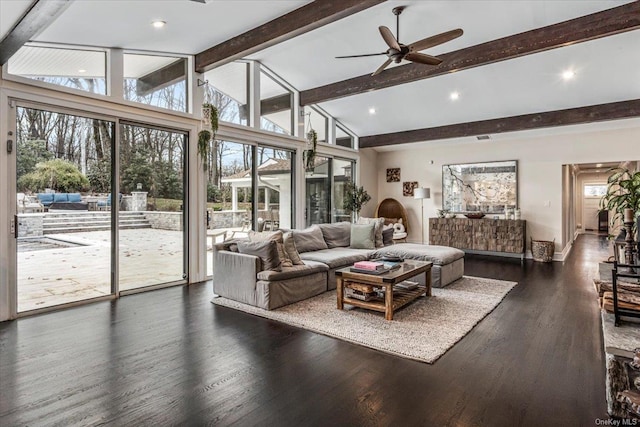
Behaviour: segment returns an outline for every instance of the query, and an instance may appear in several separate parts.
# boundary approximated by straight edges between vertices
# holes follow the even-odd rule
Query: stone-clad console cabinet
[[[448,246],[468,251],[475,251],[510,254],[517,254],[524,258],[526,246],[526,220],[521,220],[450,218],[429,218],[429,244],[434,245]]]

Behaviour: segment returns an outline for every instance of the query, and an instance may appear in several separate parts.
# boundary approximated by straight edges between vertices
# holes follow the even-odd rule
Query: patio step
[[[111,216],[110,212],[59,212],[55,213],[46,213],[43,219],[43,234],[49,234],[92,231],[106,231],[111,229]],[[143,212],[125,212],[120,212],[119,219],[119,229],[138,229],[151,228],[151,225]]]

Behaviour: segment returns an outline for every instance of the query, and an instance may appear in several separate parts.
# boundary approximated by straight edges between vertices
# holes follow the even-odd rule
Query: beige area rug
[[[383,314],[346,305],[343,311],[336,309],[336,291],[327,292],[312,298],[274,310],[269,311],[220,297],[213,298],[212,302],[218,305],[228,307],[368,347],[402,357],[428,363],[433,363],[462,338],[479,322],[494,309],[517,283],[505,281],[465,276],[444,288],[434,288],[432,297],[422,297],[395,313],[393,321],[386,321]]]

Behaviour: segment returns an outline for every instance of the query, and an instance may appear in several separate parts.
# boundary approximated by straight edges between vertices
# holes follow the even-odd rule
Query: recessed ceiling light
[[[369,108],[369,114],[373,115],[376,114],[376,109],[372,107],[373,108]]]
[[[567,70],[562,73],[563,80],[570,80],[574,78],[576,73],[572,70]]]
[[[166,25],[166,21],[158,20],[154,20],[156,21],[152,21],[152,24],[154,28],[161,28],[165,26]]]
[[[79,69],[78,72],[81,73],[86,73],[86,69]]]
[[[602,167],[604,165],[601,163],[597,163],[596,166],[598,168]]]
[[[450,95],[450,99],[453,100],[458,100],[460,96],[461,95],[457,92],[452,92]]]

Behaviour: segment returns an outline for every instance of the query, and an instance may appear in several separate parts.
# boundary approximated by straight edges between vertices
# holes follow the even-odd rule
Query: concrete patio
[[[18,251],[18,308],[19,312],[108,295],[110,291],[110,231],[92,231],[71,233],[46,235],[50,239],[78,244],[81,246],[36,250],[24,252]],[[126,290],[175,281],[183,279],[183,233],[179,231],[152,229],[119,230],[120,240],[120,290]]]

